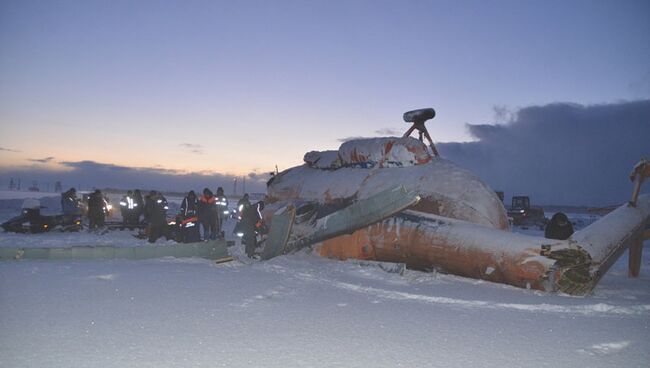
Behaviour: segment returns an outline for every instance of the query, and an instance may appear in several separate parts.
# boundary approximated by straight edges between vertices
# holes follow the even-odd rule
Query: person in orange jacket
[[[198,218],[203,228],[203,240],[213,240],[217,238],[218,230],[218,216],[217,211],[216,198],[208,188],[203,189],[203,195],[200,197],[198,209]]]

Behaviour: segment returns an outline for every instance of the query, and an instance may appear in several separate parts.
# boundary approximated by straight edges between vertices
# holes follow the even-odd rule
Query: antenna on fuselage
[[[432,150],[433,154],[437,157],[439,156],[438,152],[426,127],[425,124],[426,121],[434,118],[436,114],[434,108],[425,108],[423,109],[413,110],[404,113],[403,117],[404,121],[409,123],[413,123],[411,127],[406,132],[403,137],[408,137],[413,131],[417,129],[419,134],[419,140],[423,142],[423,137],[426,137]]]

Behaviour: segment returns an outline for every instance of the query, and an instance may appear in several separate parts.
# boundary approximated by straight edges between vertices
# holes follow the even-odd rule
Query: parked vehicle
[[[40,233],[54,231],[78,231],[82,229],[81,216],[76,214],[43,215],[40,213],[41,207],[39,201],[34,199],[27,199],[23,204],[21,214],[10,219],[1,225],[4,230],[8,232],[25,233]]]
[[[542,207],[530,205],[530,200],[528,196],[512,196],[512,204],[507,212],[509,217],[512,219],[512,224],[518,226],[538,226],[542,228],[545,226],[548,221],[544,216],[544,212]]]

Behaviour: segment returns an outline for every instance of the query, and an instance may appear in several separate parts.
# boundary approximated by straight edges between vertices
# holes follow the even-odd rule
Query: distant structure
[[[7,188],[11,191],[15,190],[16,185],[13,178],[10,178],[9,188]]]
[[[32,184],[32,186],[27,189],[30,191],[35,192],[39,192],[40,190],[38,186],[38,182],[37,181],[33,181]]]
[[[62,192],[62,185],[60,181],[56,181],[55,184],[55,186],[54,191],[57,192]]]

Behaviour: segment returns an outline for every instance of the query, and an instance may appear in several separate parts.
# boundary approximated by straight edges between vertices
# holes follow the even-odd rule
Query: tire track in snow
[[[497,310],[513,310],[538,313],[561,313],[587,315],[601,315],[605,314],[614,315],[622,315],[645,316],[650,315],[650,305],[646,304],[633,306],[617,306],[604,303],[600,303],[583,305],[561,305],[544,303],[540,304],[506,303],[501,303],[489,301],[475,300],[467,300],[402,292],[358,285],[337,281],[332,281],[322,280],[337,288],[390,300],[404,300],[446,305],[457,306],[467,308],[481,308]]]
[[[260,268],[266,272],[281,273],[307,283],[317,283],[356,293],[370,295],[376,298],[387,300],[408,301],[472,309],[480,308],[493,310],[516,311],[536,313],[569,314],[589,316],[650,316],[650,304],[643,304],[627,306],[622,306],[605,303],[596,303],[580,305],[568,305],[544,303],[506,303],[483,300],[469,300],[447,297],[427,295],[366,286],[331,279],[328,274],[317,268],[308,270],[300,267],[274,264],[266,264]]]

